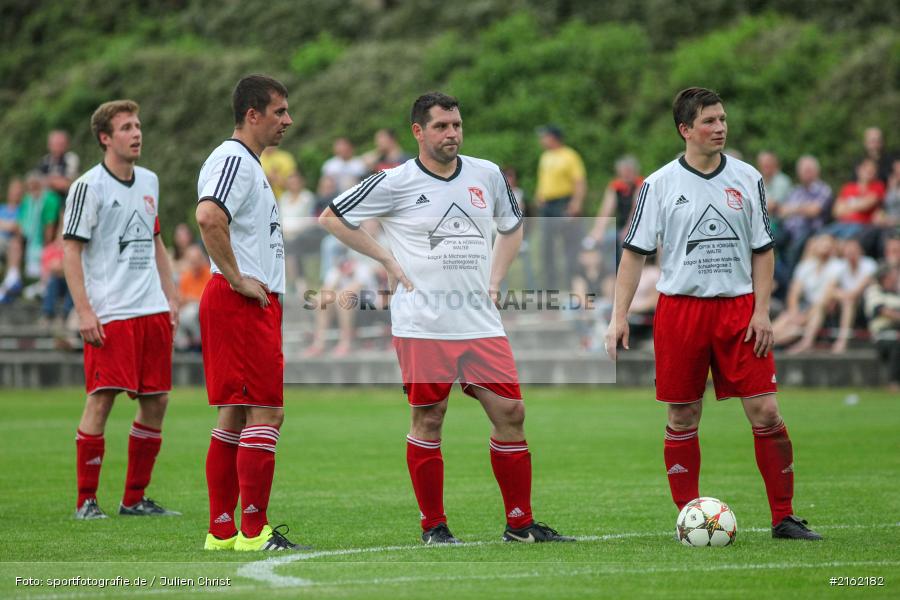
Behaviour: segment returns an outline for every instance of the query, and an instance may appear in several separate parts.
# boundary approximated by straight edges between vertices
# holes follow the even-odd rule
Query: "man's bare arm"
[[[79,319],[79,330],[85,342],[97,347],[102,346],[105,338],[103,327],[89,302],[84,281],[84,275],[82,263],[82,254],[85,243],[77,240],[63,240],[63,246],[64,252],[63,265],[66,282],[73,301],[74,306]]]
[[[224,211],[215,203],[207,201],[198,203],[195,215],[197,219],[202,239],[209,255],[213,260],[221,273],[231,286],[233,290],[245,296],[257,299],[261,307],[265,307],[269,304],[268,291],[262,283],[241,274],[231,245],[228,218]]]

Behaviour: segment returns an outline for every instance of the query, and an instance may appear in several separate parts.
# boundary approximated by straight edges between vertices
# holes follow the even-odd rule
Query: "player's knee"
[[[773,397],[770,401],[766,402],[756,407],[751,416],[752,425],[756,427],[774,427],[782,422],[782,418],[777,404]]]
[[[446,407],[439,405],[431,407],[416,408],[413,417],[413,426],[415,430],[422,433],[439,434],[441,430],[446,410]]]
[[[104,418],[110,413],[114,402],[114,395],[109,393],[96,393],[88,396],[86,403],[86,412],[93,416]]]
[[[504,407],[503,414],[505,425],[509,427],[520,428],[523,426],[525,418],[525,410],[524,403],[519,401],[511,401]]]
[[[670,405],[668,412],[668,424],[671,429],[678,431],[692,429],[698,426],[700,419],[700,402],[684,405]]]

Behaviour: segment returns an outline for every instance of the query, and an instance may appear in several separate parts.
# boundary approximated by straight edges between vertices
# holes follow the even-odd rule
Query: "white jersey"
[[[136,165],[131,181],[121,181],[101,162],[79,177],[71,186],[66,201],[63,222],[64,239],[84,242],[82,261],[86,292],[91,306],[101,323],[166,312],[170,310],[161,285],[156,260],[154,236],[159,234],[158,209],[158,179],[155,173]]]
[[[417,158],[371,176],[333,201],[330,209],[352,228],[357,228],[365,220],[378,216],[388,239],[391,251],[416,289],[411,293],[400,285],[391,299],[392,334],[399,337],[453,340],[505,336],[498,310],[488,296],[492,253],[491,225],[496,220],[500,234],[512,233],[521,225],[522,216],[515,198],[498,166],[488,161],[459,155],[456,172],[446,179],[428,171]]]
[[[765,252],[774,246],[766,206],[766,192],[760,173],[747,163],[722,154],[719,167],[713,173],[703,174],[689,166],[683,157],[671,162],[647,177],[640,191],[631,224],[623,243],[624,248],[645,255],[655,254],[658,246],[663,250],[660,262],[662,272],[657,288],[663,294],[702,297],[735,297],[753,292],[751,273],[751,253]]]
[[[285,266],[282,228],[276,199],[258,158],[246,145],[236,139],[228,139],[213,151],[202,166],[198,181],[198,201],[213,201],[227,214],[231,244],[241,275],[256,279],[267,286],[270,291],[281,294],[285,293]],[[215,262],[211,261],[212,273],[222,273]]]

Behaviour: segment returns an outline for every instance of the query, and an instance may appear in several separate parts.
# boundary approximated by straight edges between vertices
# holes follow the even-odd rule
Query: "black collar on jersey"
[[[101,164],[108,174],[115,180],[122,185],[130,188],[134,184],[136,177],[135,171],[133,168],[132,176],[129,181],[121,180],[106,166],[104,161],[101,161]]]
[[[248,152],[256,161],[256,162],[261,164],[260,159],[248,146],[241,141],[235,138],[229,138],[225,141],[232,141],[237,143],[243,146]]]
[[[425,173],[436,179],[443,181],[448,182],[456,178],[460,174],[462,167],[462,162],[461,157],[457,156],[457,165],[454,173],[450,176],[445,178],[432,172],[424,166],[418,157],[415,158],[416,165]]]
[[[709,180],[713,178],[723,171],[726,165],[726,156],[724,153],[720,153],[720,164],[715,170],[707,174],[699,171],[690,166],[683,155],[679,159],[679,164],[688,171],[702,178]]]

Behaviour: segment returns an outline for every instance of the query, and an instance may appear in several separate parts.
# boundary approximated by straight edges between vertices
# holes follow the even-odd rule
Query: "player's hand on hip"
[[[768,355],[772,351],[774,344],[774,337],[773,328],[770,320],[768,314],[753,314],[744,339],[745,343],[755,338],[754,345],[754,354],[758,357],[763,357]]]
[[[607,353],[613,361],[617,359],[617,351],[620,341],[623,348],[629,351],[629,326],[626,320],[618,321],[618,323],[615,319],[610,322],[605,338],[605,346]]]
[[[90,308],[83,312],[78,312],[79,324],[79,331],[85,343],[89,344],[95,347],[102,347],[105,337],[103,326],[95,313]]]
[[[398,283],[403,285],[407,291],[413,291],[414,287],[398,262],[394,259],[391,259],[383,263],[388,275],[388,281],[391,292],[396,292],[398,285]]]
[[[260,307],[265,308],[269,305],[268,288],[258,280],[248,277],[242,277],[236,285],[231,286],[233,290],[246,297],[256,299],[259,303]]]

